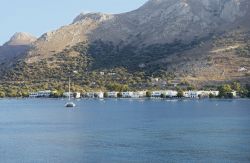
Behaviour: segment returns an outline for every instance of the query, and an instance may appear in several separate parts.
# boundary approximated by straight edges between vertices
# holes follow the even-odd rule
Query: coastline
[[[239,100],[250,100],[250,98],[148,98],[144,97],[146,98],[76,98],[71,99],[75,101],[94,100],[98,101],[111,100],[129,100],[138,101],[142,100],[153,101],[205,101],[203,100],[212,101],[216,100],[220,101]],[[5,98],[0,98],[0,100],[61,100],[66,101],[69,99],[65,98],[37,98],[19,97],[3,97]]]

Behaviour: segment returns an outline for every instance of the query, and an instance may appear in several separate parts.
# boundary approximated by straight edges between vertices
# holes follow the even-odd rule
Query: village
[[[97,98],[101,99],[106,98],[153,98],[208,98],[215,97],[219,96],[219,91],[209,91],[199,90],[197,91],[193,90],[180,92],[173,90],[159,90],[155,91],[139,91],[131,92],[133,91],[121,92],[117,92],[113,91],[109,92],[105,92],[101,91],[81,93],[79,92],[64,92],[62,96],[62,97],[66,98],[70,96],[71,97],[76,99],[85,98]],[[53,98],[54,96],[52,95],[56,92],[54,92],[50,90],[47,90],[43,91],[33,92],[29,94],[29,98]],[[232,97],[237,97],[237,92],[232,90],[231,94],[234,96]]]

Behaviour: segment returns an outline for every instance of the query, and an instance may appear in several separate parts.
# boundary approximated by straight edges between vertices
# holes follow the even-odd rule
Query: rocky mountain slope
[[[32,62],[51,55],[75,44],[84,41],[93,42],[97,40],[101,40],[105,42],[112,42],[115,44],[132,44],[138,46],[154,44],[159,44],[170,43],[176,40],[191,41],[195,38],[201,38],[213,33],[217,33],[225,31],[225,29],[229,30],[236,27],[238,24],[236,23],[238,19],[244,19],[244,18],[249,10],[249,2],[246,0],[184,0],[150,0],[140,8],[134,11],[122,14],[114,15],[110,15],[98,13],[81,14],[75,18],[72,24],[63,27],[55,31],[44,34],[35,44],[35,49],[30,52],[30,57],[28,61]]]
[[[23,62],[26,66],[28,72],[32,72],[32,68],[43,63],[44,72],[51,70],[56,74],[61,69],[65,68],[63,62],[68,64],[68,67],[80,69],[83,74],[87,71],[93,71],[105,69],[124,68],[132,73],[139,72],[143,72],[149,75],[159,72],[174,73],[176,78],[193,82],[202,83],[220,82],[234,80],[248,81],[249,75],[250,64],[248,51],[250,26],[249,20],[250,12],[250,1],[245,0],[149,0],[146,4],[136,10],[126,13],[115,15],[96,13],[81,14],[75,18],[72,24],[62,27],[58,30],[46,33],[35,41],[29,49],[24,53]],[[241,72],[237,71],[244,67],[247,71]],[[240,54],[242,49],[245,51],[245,55]],[[53,78],[53,75],[45,77]],[[19,67],[17,70],[24,69]],[[66,74],[60,73],[61,76]]]
[[[21,58],[25,55],[26,51],[30,48],[32,43],[36,41],[37,38],[27,33],[19,32],[21,33],[15,33],[8,42],[7,42],[2,46],[0,46],[0,68],[3,67],[8,67],[12,65],[15,61]]]

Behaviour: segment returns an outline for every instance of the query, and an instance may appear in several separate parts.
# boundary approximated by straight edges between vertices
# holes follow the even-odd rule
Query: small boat
[[[65,107],[75,107],[76,105],[72,102],[71,101],[71,96],[70,83],[70,77],[69,80],[69,95],[68,93],[69,99],[69,103],[68,101],[65,105]]]
[[[65,104],[65,107],[75,107],[76,106],[73,102],[69,102]]]

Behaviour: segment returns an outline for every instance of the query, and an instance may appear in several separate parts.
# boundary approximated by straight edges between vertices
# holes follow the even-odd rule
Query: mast
[[[70,88],[70,76],[69,79],[69,102],[70,100],[70,95],[71,97]]]

